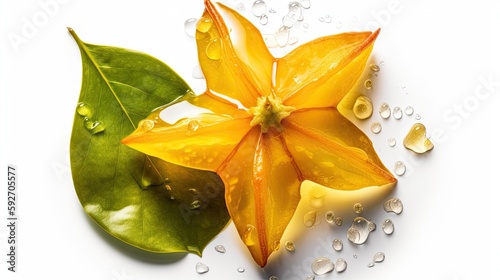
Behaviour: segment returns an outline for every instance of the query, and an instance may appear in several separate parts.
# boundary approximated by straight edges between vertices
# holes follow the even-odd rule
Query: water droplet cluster
[[[94,121],[92,118],[94,114],[94,110],[93,109],[90,105],[83,102],[78,102],[76,110],[77,114],[83,117],[83,127],[93,135],[98,134],[104,132],[105,128],[106,128],[104,124],[102,122],[98,121]]]

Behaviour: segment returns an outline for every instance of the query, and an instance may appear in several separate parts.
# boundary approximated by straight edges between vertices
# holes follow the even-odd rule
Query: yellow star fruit
[[[206,0],[204,13],[197,26],[196,38],[200,64],[207,82],[207,90],[201,95],[188,97],[187,102],[210,111],[191,118],[183,118],[172,124],[162,121],[157,110],[132,134],[123,140],[124,144],[145,153],[179,165],[216,172],[225,183],[225,197],[228,210],[238,232],[257,264],[263,267],[279,242],[300,201],[300,185],[306,179],[330,188],[345,190],[354,190],[371,186],[383,186],[397,182],[379,159],[368,137],[338,111],[336,106],[355,84],[362,73],[379,32],[352,32],[319,38],[297,48],[282,58],[273,58],[256,27],[235,11],[223,5]]]

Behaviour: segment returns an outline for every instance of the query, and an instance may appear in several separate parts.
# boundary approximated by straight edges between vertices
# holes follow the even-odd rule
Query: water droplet
[[[413,107],[409,106],[408,105],[405,109],[405,114],[409,116],[411,116],[414,112],[414,111]]]
[[[194,37],[195,35],[197,23],[197,19],[195,18],[190,18],[186,20],[184,24],[184,29],[187,35],[191,36],[189,37]]]
[[[205,78],[202,70],[200,65],[199,64],[197,65],[193,68],[192,73],[193,78],[198,79],[203,79]]]
[[[249,225],[246,226],[243,235],[243,242],[248,246],[252,246],[254,245],[256,240],[255,237],[255,228],[254,226],[249,224]]]
[[[371,71],[375,72],[379,72],[380,71],[380,67],[376,64],[370,64],[370,67]]]
[[[190,187],[189,192],[194,195],[198,195],[199,193],[197,189],[195,188],[191,188]]]
[[[315,187],[308,193],[309,199],[309,204],[314,208],[323,208],[326,194],[321,188],[317,188]]]
[[[276,13],[276,10],[273,8],[269,8],[268,12],[269,10],[269,13],[274,14]]]
[[[422,117],[418,114],[416,114],[415,117],[416,120],[420,120],[421,118]]]
[[[337,252],[342,250],[343,248],[343,242],[339,239],[334,239],[332,242],[332,247],[336,252],[337,250]]]
[[[203,274],[208,272],[209,271],[209,267],[206,264],[199,262],[196,265],[196,272],[200,274]]]
[[[319,257],[315,259],[311,265],[311,268],[313,272],[317,275],[323,275],[330,272],[334,270],[334,265],[332,261],[328,258],[324,257]]]
[[[367,79],[366,81],[365,79],[364,85],[366,89],[371,89],[373,85],[373,84],[371,79]]]
[[[290,37],[289,40],[288,44],[291,45],[293,45],[297,43],[299,39],[297,38],[299,37],[294,36],[292,37]]]
[[[392,212],[396,214],[400,214],[403,210],[403,204],[401,200],[397,198],[391,198],[384,202],[383,207],[386,212]]]
[[[261,15],[266,14],[267,8],[265,1],[261,0],[257,0],[253,3],[251,11],[253,15],[257,17],[261,17]]]
[[[398,120],[402,118],[403,113],[401,108],[397,106],[393,109],[393,117]]]
[[[196,30],[202,33],[205,33],[209,31],[213,24],[212,19],[203,17],[199,19],[196,26]]]
[[[304,215],[303,220],[304,225],[309,228],[315,225],[316,221],[317,212],[315,211],[309,211]]]
[[[382,127],[380,123],[381,122],[375,122],[373,123],[372,123],[371,127],[371,131],[376,134],[380,133],[381,129],[382,131]]]
[[[224,253],[226,252],[226,248],[222,245],[217,245],[216,247],[215,245],[215,250],[220,253]]]
[[[383,60],[382,60],[378,63],[381,65],[385,65],[385,61]]]
[[[335,224],[340,227],[341,225],[342,227],[343,221],[342,217],[336,217],[335,220]]]
[[[357,259],[358,257],[355,253],[353,256],[354,259]]]
[[[309,9],[311,6],[310,0],[300,0],[299,2],[301,6],[305,9]]]
[[[394,147],[396,144],[396,139],[393,137],[387,139],[388,143],[388,144],[390,147]]]
[[[187,132],[190,133],[195,132],[198,128],[199,130],[200,124],[197,120],[196,120],[192,120],[188,123],[187,128]]]
[[[289,5],[289,10],[287,15],[294,20],[298,21],[302,21],[303,19],[302,8],[300,4],[296,2],[290,2]]]
[[[279,240],[275,240],[273,243],[272,248],[273,251],[277,251],[279,250],[281,245]]]
[[[306,276],[305,280],[315,280],[315,276],[313,275],[310,275]]]
[[[336,261],[335,266],[335,270],[340,273],[345,271],[347,267],[347,263],[345,259],[341,258],[338,258]]]
[[[274,48],[278,47],[277,39],[275,34],[264,34],[262,35],[265,43],[268,48]]]
[[[295,251],[295,244],[291,241],[287,241],[285,244],[285,246],[286,250],[291,252],[294,251]]]
[[[350,228],[348,229],[347,236],[348,240],[353,243],[359,245],[365,243],[369,236],[371,232],[375,230],[376,226],[375,223],[372,222],[362,217],[356,217],[353,221]]]
[[[201,207],[202,203],[200,200],[193,200],[195,201],[191,202],[190,207],[190,209],[199,209]]]
[[[282,19],[283,26],[290,28],[295,24],[296,20],[287,15],[285,15]]]
[[[341,21],[337,21],[336,24],[336,28],[338,29],[342,28],[342,22]],[[371,87],[371,79],[370,81],[370,87],[368,89],[372,88]],[[365,85],[366,87],[366,82]]]
[[[90,118],[86,117],[84,119],[84,125],[87,130],[92,134],[94,135],[104,131],[105,129],[105,128],[104,124],[98,121],[92,121]]]
[[[359,119],[366,119],[370,117],[372,115],[373,111],[373,107],[372,102],[370,98],[366,96],[358,96],[356,100],[353,107],[353,112],[355,116]]]
[[[76,111],[80,116],[90,118],[93,116],[93,110],[90,105],[83,103],[85,102],[79,102],[77,105]]]
[[[259,22],[261,25],[266,25],[268,23],[269,19],[267,15],[266,14],[262,14],[260,17]]]
[[[330,224],[334,223],[335,216],[334,212],[330,211],[327,211],[325,214],[325,220]]]
[[[371,268],[375,266],[376,265],[372,262],[369,262],[367,265],[368,268]]]
[[[361,203],[355,203],[353,207],[353,211],[357,214],[361,214],[362,213],[364,209]]]
[[[404,163],[401,161],[397,161],[394,166],[394,171],[396,175],[400,176],[404,175],[406,171],[406,167]]]
[[[175,198],[174,192],[173,191],[170,185],[166,184],[165,186],[166,192],[167,197],[172,200],[176,199]]]
[[[141,120],[138,125],[144,132],[149,131],[153,129],[155,125],[155,122],[151,120]]]
[[[385,234],[390,235],[394,232],[394,225],[391,219],[385,219],[382,225],[382,228]]]
[[[289,36],[290,31],[288,30],[290,29],[285,26],[281,26],[277,32],[275,33],[276,41],[280,47],[284,47],[288,44]]]
[[[325,23],[331,23],[332,21],[332,19],[330,15],[326,15],[324,18]]]
[[[433,149],[434,145],[426,135],[426,128],[422,123],[417,123],[412,126],[410,130],[405,137],[403,143],[404,147],[413,151],[417,153],[424,153]]]
[[[278,280],[280,279],[276,276],[271,276],[271,278],[270,276],[268,280]]]
[[[382,252],[378,252],[374,255],[373,260],[373,262],[375,263],[379,263],[383,261],[384,261],[385,257],[385,254]]]
[[[389,118],[391,114],[391,111],[389,103],[383,102],[380,107],[379,110],[380,116],[385,119]]]
[[[208,58],[212,60],[218,60],[221,58],[222,54],[222,44],[220,39],[219,38],[215,38],[208,44],[205,51]]]
[[[308,29],[309,28],[309,24],[307,23],[305,23],[302,25],[304,29]]]
[[[237,270],[240,274],[241,273],[245,272],[245,268],[242,267],[238,267]]]

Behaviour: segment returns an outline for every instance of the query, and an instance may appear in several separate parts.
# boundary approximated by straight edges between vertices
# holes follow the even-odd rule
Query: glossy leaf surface
[[[152,252],[191,252],[200,255],[203,249],[227,224],[229,217],[225,204],[223,183],[215,173],[183,167],[149,156],[123,145],[120,141],[138,127],[148,127],[156,122],[141,123],[155,108],[180,101],[191,92],[190,88],[175,72],[162,62],[144,53],[114,47],[93,45],[82,42],[73,30],[69,29],[80,50],[82,59],[82,86],[73,126],[70,149],[72,175],[77,195],[86,212],[107,232],[130,245]]]

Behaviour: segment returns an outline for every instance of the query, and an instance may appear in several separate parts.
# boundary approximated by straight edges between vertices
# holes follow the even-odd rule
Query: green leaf
[[[135,51],[114,47],[93,45],[82,42],[73,30],[68,28],[81,52],[83,71],[81,91],[75,115],[70,146],[71,170],[77,195],[86,212],[108,233],[129,244],[153,252],[191,252],[200,255],[203,248],[228,224],[229,218],[225,203],[223,183],[215,173],[181,167],[143,154],[120,143],[121,139],[133,132],[141,120],[147,117],[153,109],[180,101],[192,91],[189,87],[175,72],[162,62],[148,55]]]

